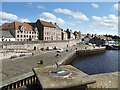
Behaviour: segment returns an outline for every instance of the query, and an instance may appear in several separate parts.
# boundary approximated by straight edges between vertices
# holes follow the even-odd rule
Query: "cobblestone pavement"
[[[71,46],[73,47],[66,48],[63,50],[65,51],[61,53],[61,57],[56,57],[57,52],[55,51],[57,50],[49,51],[43,51],[37,50],[32,52],[34,52],[34,56],[30,55],[29,56],[25,56],[13,59],[6,59],[2,60],[2,79],[3,81],[16,76],[20,75],[24,73],[26,73],[32,70],[32,68],[36,67],[41,66],[49,65],[59,61],[61,58],[65,58],[66,55],[69,54],[74,50],[75,50],[76,46]],[[40,65],[39,63],[41,59],[43,61],[43,65]],[[66,53],[65,49],[66,49],[70,50],[67,52]]]

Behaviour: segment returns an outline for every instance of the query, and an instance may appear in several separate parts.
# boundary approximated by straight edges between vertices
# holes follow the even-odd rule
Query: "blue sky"
[[[38,19],[45,20],[50,22],[51,20],[54,24],[56,22],[59,26],[65,30],[68,28],[72,30],[73,31],[81,31],[81,33],[85,33],[104,34],[110,34],[117,35],[118,33],[118,10],[118,6],[117,2],[73,2],[75,3],[67,2],[3,2],[2,5],[2,12],[0,12],[0,16],[2,16],[2,21],[1,19],[0,24],[16,21],[25,22],[34,22]]]

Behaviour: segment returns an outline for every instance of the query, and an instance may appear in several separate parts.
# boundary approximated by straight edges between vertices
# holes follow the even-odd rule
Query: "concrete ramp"
[[[38,80],[38,82],[41,88],[46,89],[59,89],[68,88],[77,87],[81,88],[83,86],[87,86],[87,84],[91,84],[96,82],[96,80],[93,80],[95,79],[88,77],[90,76],[82,72],[74,67],[70,65],[64,65],[60,67],[64,68],[63,69],[70,72],[70,74],[63,76],[59,76],[52,74],[51,75],[51,71],[52,71],[56,70],[56,66],[49,66],[40,68],[36,68],[33,70]]]

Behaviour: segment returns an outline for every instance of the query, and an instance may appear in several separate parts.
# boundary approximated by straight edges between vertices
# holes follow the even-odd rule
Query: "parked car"
[[[53,48],[56,50],[59,48],[56,46]]]
[[[47,50],[53,50],[53,48],[51,47],[47,47]]]
[[[61,48],[62,49],[58,49],[57,52],[61,52],[65,51]]]
[[[92,43],[86,43],[86,45],[90,45],[91,47]]]

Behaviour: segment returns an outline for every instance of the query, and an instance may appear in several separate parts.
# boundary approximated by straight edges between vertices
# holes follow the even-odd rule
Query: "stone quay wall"
[[[68,58],[63,61],[62,59],[63,63],[62,61],[61,65],[66,65],[67,64],[68,65],[69,64],[78,57],[81,56],[90,55],[94,55],[104,53],[106,49],[105,47],[101,47],[101,48],[87,49],[77,50],[72,52],[72,54],[68,57],[66,57]]]
[[[9,42],[2,42],[2,48],[5,49],[26,49],[31,50],[45,48],[49,47],[53,47],[58,46],[56,47],[64,48],[68,46],[69,47],[75,44],[80,42],[82,40],[78,39],[74,39],[76,40],[68,40],[54,41],[28,41],[24,42],[26,41],[22,41],[16,42],[18,41],[14,42],[15,41],[11,42],[13,41]]]

